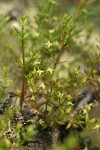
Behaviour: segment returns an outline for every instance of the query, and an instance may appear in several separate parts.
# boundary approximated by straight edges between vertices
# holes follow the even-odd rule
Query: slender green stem
[[[59,62],[60,57],[61,57],[65,47],[67,46],[65,45],[63,45],[60,50],[57,57],[55,62],[54,65],[53,69],[55,70]]]
[[[22,75],[22,81],[23,79],[22,84],[21,94],[20,101],[20,106],[22,110],[23,101],[24,103],[25,90],[25,57],[24,44],[24,39],[23,35],[24,27],[22,27],[22,37],[21,44],[22,58],[23,69],[22,72],[23,70]]]

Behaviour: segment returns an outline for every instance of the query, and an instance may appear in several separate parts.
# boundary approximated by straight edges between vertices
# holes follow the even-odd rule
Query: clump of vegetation
[[[99,101],[100,97],[100,86],[100,53],[96,51],[94,55],[90,54],[91,45],[88,41],[90,40],[92,34],[93,28],[93,24],[89,17],[88,7],[89,1],[82,2],[78,5],[78,9],[73,17],[67,14],[61,15],[57,10],[58,2],[51,0],[39,0],[39,3],[37,0],[38,9],[38,13],[35,19],[35,23],[29,22],[29,18],[26,16],[21,17],[19,21],[19,27],[14,27],[17,35],[17,40],[15,37],[14,41],[17,41],[20,51],[20,55],[16,58],[15,63],[17,62],[17,69],[14,66],[13,68],[16,72],[16,77],[21,76],[17,79],[20,81],[21,88],[19,90],[14,83],[9,77],[9,71],[13,65],[9,69],[1,64],[3,73],[0,72],[2,76],[0,80],[0,97],[6,99],[1,101],[0,102],[0,131],[1,129],[0,138],[0,149],[23,149],[24,146],[28,147],[31,142],[35,143],[34,142],[36,137],[39,133],[41,128],[43,135],[45,129],[51,139],[52,137],[53,139],[55,127],[59,130],[58,135],[58,141],[63,141],[63,139],[67,137],[67,134],[70,134],[70,135],[65,145],[61,146],[64,150],[67,142],[67,146],[69,149],[78,149],[78,138],[70,133],[72,130],[76,132],[82,130],[86,128],[93,130],[98,130],[100,126],[95,118],[89,119],[89,111],[94,108]],[[84,38],[84,43],[79,43],[78,41],[80,38],[84,27],[86,35]],[[88,101],[80,106],[80,102],[89,95],[90,96]],[[5,18],[1,16],[3,22],[6,26],[9,19]],[[3,38],[5,38],[5,33],[2,25],[2,29],[0,32],[0,38],[3,33]],[[67,57],[68,53],[70,55],[74,54],[74,58],[71,62],[69,57]],[[85,70],[81,68],[81,63],[83,63]],[[99,45],[99,39],[97,49],[100,50]],[[10,88],[13,87],[13,91],[9,91]],[[80,91],[86,89],[86,93]],[[53,135],[49,135],[49,129]],[[70,145],[70,139],[72,139],[72,145]],[[9,92],[9,96],[7,99],[7,92]],[[64,72],[64,75],[61,76],[59,75]],[[5,44],[2,40],[2,44],[6,45]],[[90,101],[95,100],[95,103]],[[14,35],[12,31],[8,30]],[[91,102],[90,105],[86,103]],[[83,147],[84,148],[85,144],[83,143]],[[52,143],[50,146],[52,147]]]

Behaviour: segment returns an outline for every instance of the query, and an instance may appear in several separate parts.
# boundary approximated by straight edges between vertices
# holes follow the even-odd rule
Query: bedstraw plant
[[[7,108],[6,112],[0,116],[1,123],[0,128],[1,131],[0,136],[1,143],[0,144],[0,149],[12,149],[16,148],[23,149],[24,141],[31,141],[34,136],[32,135],[36,134],[36,127],[41,126],[42,129],[51,128],[58,126],[63,126],[66,130],[70,131],[70,129],[82,129],[87,128],[93,130],[99,130],[100,126],[95,118],[90,119],[89,114],[90,110],[96,106],[95,104],[99,103],[100,95],[99,91],[100,89],[100,54],[99,52],[100,48],[99,43],[100,45],[99,39],[98,42],[97,51],[93,56],[88,50],[91,46],[88,42],[92,33],[93,29],[93,25],[92,21],[88,20],[89,16],[87,5],[89,1],[79,4],[77,12],[73,17],[68,14],[61,15],[56,8],[59,4],[53,0],[40,0],[36,2],[38,7],[38,12],[35,18],[35,22],[29,22],[29,18],[26,16],[21,17],[19,21],[19,27],[14,27],[16,33],[19,40],[17,40],[19,46],[20,52],[19,58],[16,59],[17,64],[20,69],[19,70],[21,78],[21,87],[19,90],[20,92],[14,90],[16,100],[14,101],[19,101],[19,105],[15,102],[11,106],[11,108]],[[95,101],[89,104],[85,104],[81,107],[77,107],[78,101],[88,95],[83,94],[79,94],[82,89],[87,88]],[[3,86],[6,75],[6,68],[4,68],[4,76],[2,80],[0,78],[0,95],[2,99],[5,91],[5,87]],[[78,42],[83,31],[83,27],[82,22],[84,22],[85,27],[86,39],[84,39],[85,43],[81,46]],[[26,119],[26,106],[28,110],[31,110],[31,120],[35,120],[27,125],[27,121],[30,121],[30,118]],[[22,120],[13,121],[16,117],[16,113],[22,115]],[[6,133],[7,127],[8,125],[12,137],[8,137]],[[69,57],[67,57],[67,54],[71,55],[74,54],[74,58],[71,62]],[[80,63],[84,63],[82,62],[84,61],[85,70],[81,67]],[[6,87],[11,82],[10,78],[6,83]],[[87,22],[91,26],[86,27]],[[77,146],[77,141],[74,145],[72,146]],[[60,76],[63,71],[64,75]],[[25,113],[23,118],[23,110]],[[86,62],[84,59],[86,56]],[[2,86],[4,88],[2,91]]]

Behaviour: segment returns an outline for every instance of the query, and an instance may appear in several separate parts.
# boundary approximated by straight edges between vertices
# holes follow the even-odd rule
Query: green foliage
[[[21,17],[19,23],[19,28],[15,27],[15,32],[17,33],[20,51],[19,58],[16,58],[17,65],[18,65],[21,78],[22,85],[19,93],[17,93],[17,100],[19,101],[18,114],[23,112],[25,102],[27,105],[27,97],[30,97],[29,110],[31,107],[33,114],[37,115],[38,124],[40,124],[43,128],[52,127],[56,125],[65,125],[66,130],[70,130],[70,128],[89,128],[98,130],[100,126],[96,120],[97,119],[89,119],[89,112],[93,106],[86,104],[85,106],[78,110],[78,114],[74,117],[73,110],[74,106],[79,98],[78,92],[82,89],[88,86],[92,90],[96,92],[95,97],[97,101],[100,97],[99,91],[100,89],[100,77],[97,72],[100,72],[100,53],[96,52],[93,56],[88,51],[91,47],[89,40],[91,36],[93,28],[93,23],[89,20],[88,22],[89,14],[86,3],[80,4],[75,16],[71,16],[67,14],[62,15],[56,11],[57,2],[50,0],[40,0],[42,1],[37,1],[38,5],[38,13],[35,19],[35,26],[30,20],[30,24],[27,16]],[[1,130],[0,137],[1,142],[0,145],[0,149],[17,149],[21,147],[25,141],[31,141],[33,137],[36,133],[35,127],[33,123],[24,127],[22,121],[16,122],[18,123],[13,122],[15,110],[17,109],[14,105],[12,109],[8,109],[4,115],[0,115],[0,132]],[[9,69],[2,65],[3,74],[0,73],[3,76],[0,80],[0,98],[6,97],[7,91],[6,90],[11,82],[7,74],[8,70]],[[73,149],[77,144],[77,140],[75,135],[71,135],[64,144],[70,148],[68,149]],[[65,56],[74,54],[74,60],[69,61],[70,58],[66,58],[67,64],[60,61],[64,54]],[[83,28],[84,28],[86,35],[83,43],[77,41],[80,39]],[[8,126],[11,133],[11,137],[6,137],[5,139],[7,127]],[[59,76],[59,72],[63,72],[66,71],[65,75],[61,79]],[[6,24],[7,19],[2,18],[0,26],[2,26],[2,24]],[[86,70],[81,69],[80,62],[83,61]],[[0,31],[0,38],[3,31],[4,30]],[[84,63],[84,59],[84,58],[88,59]],[[97,46],[99,52],[99,46]],[[70,143],[74,143],[71,145]]]
[[[12,81],[9,77],[9,67],[3,66],[5,65],[0,62],[1,69],[0,70],[0,98],[3,98],[7,96],[7,93],[9,88],[12,83]]]

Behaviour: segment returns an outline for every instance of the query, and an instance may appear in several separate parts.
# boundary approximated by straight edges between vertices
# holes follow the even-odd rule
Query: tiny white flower
[[[51,29],[50,28],[49,33],[53,34],[51,33],[54,33],[54,29]]]
[[[83,150],[88,150],[86,146]]]
[[[66,112],[69,113],[71,112],[71,108],[67,108]]]
[[[59,98],[63,98],[63,95],[65,95],[59,92],[58,95]]]
[[[66,96],[68,100],[71,100],[73,97],[69,94]]]
[[[46,44],[45,42],[45,46],[48,48],[50,48],[52,45],[53,44],[49,41],[48,40]]]
[[[30,86],[29,88],[30,92],[33,92],[33,90]]]
[[[51,73],[52,74],[53,73],[53,69],[48,67],[47,71]]]
[[[45,87],[44,83],[40,83],[42,84],[38,87],[44,90],[45,88]]]
[[[80,81],[83,83],[85,83],[87,79],[85,78],[84,78]]]
[[[35,101],[36,100],[34,95],[32,95],[31,100]]]
[[[41,70],[38,70],[37,72],[40,77],[41,75],[41,74],[45,71]]]
[[[77,74],[79,74],[79,68],[75,67],[74,69],[74,73]]]
[[[87,110],[85,109],[83,109],[83,113],[86,114],[87,112]]]
[[[50,0],[48,1],[55,5],[56,4],[58,3],[54,0]]]
[[[97,124],[92,128],[95,130],[96,130],[100,129],[100,125],[98,124]]]
[[[37,65],[41,63],[37,61],[38,62],[34,62],[35,65]]]
[[[73,103],[70,101],[68,101],[67,104],[71,106],[73,106]]]

